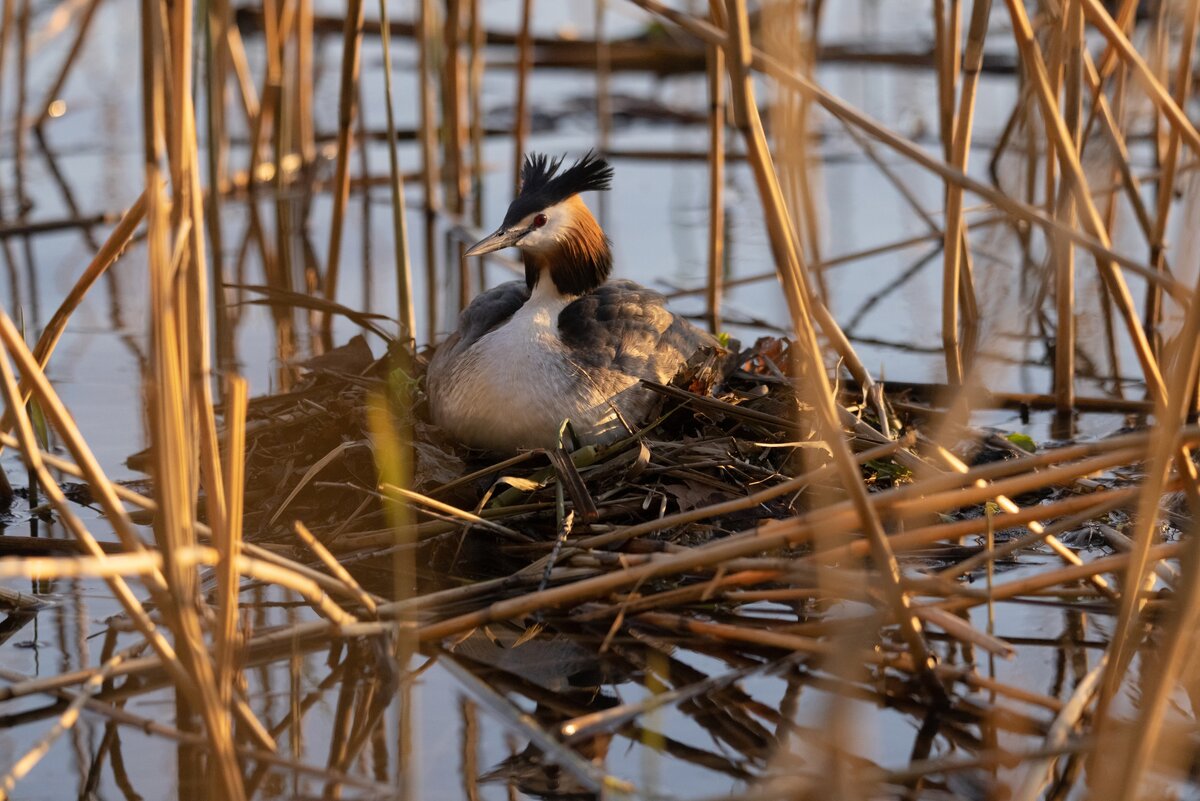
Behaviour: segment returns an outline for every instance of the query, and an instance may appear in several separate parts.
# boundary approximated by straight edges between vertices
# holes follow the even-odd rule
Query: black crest
[[[502,226],[506,228],[532,213],[553,205],[581,192],[609,190],[613,173],[613,168],[593,151],[589,151],[569,168],[559,172],[563,162],[563,157],[552,159],[544,154],[527,153],[523,166],[521,190],[510,206]]]

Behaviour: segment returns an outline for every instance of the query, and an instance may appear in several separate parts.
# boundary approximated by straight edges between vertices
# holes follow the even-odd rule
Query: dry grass
[[[270,776],[307,777],[329,797],[414,797],[420,784],[414,699],[423,672],[437,665],[463,695],[463,795],[480,798],[476,706],[528,747],[492,772],[515,793],[658,797],[605,760],[615,738],[741,782],[743,798],[1005,795],[1023,799],[1158,797],[1191,781],[1197,715],[1180,700],[1194,696],[1200,597],[1196,412],[1200,379],[1200,289],[1193,255],[1170,244],[1171,219],[1187,215],[1200,135],[1188,117],[1200,0],[1168,4],[1118,3],[939,0],[923,69],[933,71],[940,147],[915,143],[819,85],[821,2],[713,0],[699,17],[652,0],[629,0],[671,33],[671,40],[592,41],[563,49],[534,36],[535,3],[524,0],[511,37],[484,30],[480,0],[420,0],[411,22],[353,0],[340,20],[316,16],[310,0],[278,0],[251,7],[139,4],[144,191],[96,250],[31,350],[12,310],[0,311],[3,446],[19,454],[75,552],[48,552],[12,539],[0,559],[0,578],[101,578],[124,613],[94,665],[36,679],[5,671],[0,703],[47,695],[52,705],[9,714],[8,725],[55,718],[2,772],[0,794],[7,798],[84,713],[181,743],[215,799],[271,797]],[[512,51],[514,160],[530,146],[536,70],[571,60],[595,71],[598,144],[611,140],[610,72],[632,68],[705,74],[704,152],[659,154],[708,162],[705,286],[705,319],[719,331],[727,287],[777,279],[790,313],[786,338],[766,338],[733,354],[706,354],[663,387],[657,417],[613,447],[527,453],[498,462],[449,443],[426,419],[415,305],[425,304],[426,340],[441,328],[438,287],[453,275],[460,304],[474,283],[459,254],[480,225],[484,174],[484,43]],[[83,302],[136,238],[146,241],[149,355],[144,390],[151,447],[138,458],[153,478],[147,495],[109,479],[47,375],[57,343]],[[941,248],[941,385],[885,385],[867,368],[829,303],[840,265],[913,247]],[[830,257],[820,240],[819,125],[834,120],[928,225],[927,235]],[[985,236],[999,229],[1023,243],[1023,273],[1056,344],[1051,387],[1036,397],[986,391],[988,306],[981,294]],[[387,143],[412,134],[421,158],[413,181],[392,146],[386,173],[398,323],[353,309],[339,285],[350,205],[372,182],[362,110],[384,103]],[[277,394],[253,399],[232,365],[245,249],[260,250],[281,356],[317,352],[303,378],[281,366]],[[1046,633],[994,630],[998,606],[1060,604],[1073,620],[1053,693],[996,678],[995,659],[1022,658]],[[1054,407],[1067,439],[1080,410],[1139,414],[1131,432],[1035,450],[972,424],[973,414],[1012,405]],[[734,159],[750,167],[776,270],[726,279],[725,191]],[[906,767],[890,768],[860,756],[855,700],[897,710],[920,728]],[[1108,343],[1110,395],[1080,393],[1079,296],[1094,265]],[[1019,90],[999,141],[976,140],[976,106],[991,47],[1011,47]],[[341,35],[336,136],[322,152],[314,129],[314,40],[331,29]],[[536,679],[540,647],[645,687],[600,709],[598,678],[589,692]],[[75,37],[44,101],[16,124],[16,159],[23,170],[24,130],[54,125],[53,103],[78,62],[98,1],[77,8]],[[275,719],[249,695],[256,669],[288,671],[292,705]],[[414,298],[405,185],[420,186],[426,297]],[[247,193],[253,238],[233,265],[220,223],[222,207]],[[416,46],[418,98],[395,96],[392,44],[406,38]],[[903,186],[896,160],[942,181],[944,207],[927,211]],[[655,715],[687,715],[723,746],[715,752],[681,742]],[[264,587],[300,606],[284,626],[253,625]],[[332,320],[343,315],[387,342],[378,359],[360,339],[334,349]],[[175,725],[145,719],[126,703],[171,687]],[[378,38],[384,66],[381,97],[365,95],[363,54]],[[1123,398],[1118,350],[1136,355],[1146,399]],[[990,183],[975,176],[983,158],[1016,161],[1018,180]],[[7,1],[0,30],[0,63],[29,4]],[[330,729],[326,763],[305,759],[305,725]],[[752,698],[743,680],[768,675],[784,693],[775,707]],[[1119,245],[1120,202],[1133,213],[1145,253]],[[12,590],[0,596],[17,622],[38,614],[39,600]],[[328,228],[324,261],[290,235],[306,225]],[[78,510],[81,498],[99,507],[118,542],[108,542]],[[1129,152],[1149,124],[1155,169],[1148,174]],[[1096,529],[1116,545],[1108,555],[1077,547],[1078,534]],[[249,137],[244,173],[233,163],[236,115]],[[301,348],[291,314],[306,311],[315,341]],[[17,43],[22,99],[27,81],[27,18]],[[125,772],[115,734],[96,761]],[[417,130],[397,130],[397,104],[419,110]],[[718,659],[727,671],[705,675],[681,654]],[[332,198],[328,219],[304,216],[320,192]],[[327,651],[319,677],[299,670],[303,656]],[[309,713],[326,690],[337,700],[325,719]],[[824,709],[800,711],[802,690],[820,692]],[[17,217],[3,240],[38,228]],[[40,426],[48,425],[67,455],[48,448]],[[561,771],[561,785],[545,788],[546,763]],[[272,243],[257,199],[274,210]],[[118,626],[139,640],[117,650]]]

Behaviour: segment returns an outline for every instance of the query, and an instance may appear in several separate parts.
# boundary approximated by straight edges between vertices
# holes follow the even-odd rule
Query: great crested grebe
[[[426,377],[433,421],[462,443],[492,452],[555,446],[563,421],[568,421],[581,444],[605,444],[621,438],[646,419],[655,397],[639,380],[668,381],[699,347],[717,344],[713,337],[665,309],[665,297],[628,280],[607,281],[613,264],[609,240],[578,194],[609,188],[613,169],[591,151],[561,173],[562,160],[539,154],[527,154],[522,171],[522,184],[499,229],[470,248],[466,256],[481,255],[515,245],[522,252],[526,280],[504,283],[477,296],[460,315],[457,330],[435,352]]]

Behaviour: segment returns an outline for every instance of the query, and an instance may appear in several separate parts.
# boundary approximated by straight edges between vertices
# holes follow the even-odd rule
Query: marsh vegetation
[[[0,560],[0,796],[31,799],[572,798],[1186,798],[1196,796],[1200,623],[1199,446],[1200,318],[1195,50],[1200,0],[931,0],[712,0],[415,0],[411,2],[3,0],[0,12],[0,389],[3,395]],[[595,208],[616,249],[616,273],[656,288],[727,347],[701,354],[665,384],[652,422],[612,445],[488,456],[452,442],[429,422],[423,375],[432,349],[473,294],[521,272],[504,252],[468,262],[462,256],[507,207],[524,152],[581,153],[593,147],[615,166],[614,189]]]

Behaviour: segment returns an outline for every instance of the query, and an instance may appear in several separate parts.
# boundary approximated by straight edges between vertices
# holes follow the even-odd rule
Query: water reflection
[[[399,640],[389,636],[269,638],[316,619],[308,606],[278,589],[249,585],[242,593],[255,641],[248,649],[238,731],[249,788],[257,798],[389,797],[399,785],[427,798],[599,798],[608,779],[634,784],[643,797],[710,797],[760,786],[761,797],[853,789],[857,776],[881,777],[907,797],[988,797],[1011,779],[1011,765],[953,766],[930,777],[905,772],[906,765],[963,759],[997,748],[1032,749],[1072,688],[1093,666],[1108,626],[1074,597],[972,610],[971,622],[1019,648],[1012,662],[946,640],[941,663],[978,681],[943,708],[933,708],[908,674],[788,655],[768,645],[696,638],[644,620],[616,634],[620,608],[484,627],[445,648],[398,660]],[[223,287],[215,292],[217,364],[249,375],[257,393],[305,393],[300,363],[333,354],[340,372],[358,375],[367,363],[335,350],[360,329],[342,315],[269,297],[320,293],[328,255],[331,167],[318,132],[300,137],[301,167],[284,170],[284,148],[238,128],[224,148],[229,186],[209,229]],[[113,87],[137,71],[124,47],[132,5],[92,1],[78,30],[97,29],[80,57],[96,74],[67,87],[69,115],[26,134],[16,125],[13,194],[6,198],[0,242],[7,308],[20,312],[32,340],[139,181],[137,138],[126,129],[136,114],[136,94],[106,89],[98,107],[87,103],[96,82]],[[901,169],[883,181],[874,163],[831,134],[823,151],[830,220],[822,251],[832,258],[890,242],[913,244],[823,270],[830,303],[869,362],[886,366],[886,378],[939,382],[941,350],[927,310],[939,247],[927,235],[942,186]],[[697,147],[701,78],[613,75],[612,132],[621,178],[602,215],[618,249],[618,274],[679,289],[679,307],[700,314],[684,295],[702,280],[703,162],[638,158],[671,147]],[[193,711],[183,707],[159,671],[146,666],[106,680],[87,716],[26,781],[42,797],[205,798],[211,781]],[[51,372],[105,467],[120,478],[140,476],[140,462],[123,467],[142,431],[140,377],[145,368],[144,251],[136,242],[83,305]],[[346,426],[357,405],[318,397],[309,415],[277,421],[279,451],[260,433],[258,460],[278,462],[247,509],[247,531],[266,533],[294,470],[284,448],[344,456],[297,501],[318,537],[330,543],[387,526],[376,496],[371,452]],[[22,586],[0,628],[4,677],[13,685],[103,662],[134,641],[100,583],[73,581]],[[391,264],[385,148],[377,110],[364,94],[356,129],[359,140],[338,299],[363,311],[395,316],[395,276]],[[1003,323],[982,335],[984,360],[1000,366],[997,389],[1046,392],[1053,331],[1020,310],[1043,289],[1023,284],[1036,248],[1022,231],[997,230],[978,259],[999,266],[980,273],[980,293],[992,297]],[[477,288],[512,278],[511,266],[495,259],[472,274],[461,262],[464,222],[409,203],[421,339],[431,342]],[[772,272],[745,165],[731,158],[727,215],[730,280],[724,318],[748,341],[784,322],[784,306],[769,280],[750,280]],[[453,522],[427,521],[444,527],[415,547],[423,595],[508,576],[541,547],[475,542]],[[853,601],[767,603],[751,609],[719,592],[674,610],[713,622],[802,635],[839,627],[856,613]],[[537,75],[532,144],[553,152],[593,143],[591,94],[580,99],[577,73]],[[5,749],[15,754],[42,735],[73,696],[67,688],[4,698]],[[924,105],[917,93],[929,76],[903,77],[846,65],[822,69],[824,79],[863,103],[901,86],[894,122]],[[1104,289],[1097,284],[1093,320],[1101,348],[1080,361],[1083,384],[1120,393],[1121,358]],[[501,166],[511,161],[507,90],[488,72],[477,162]],[[1078,421],[1090,434],[1117,428],[1117,417],[1055,420],[993,412],[976,420],[1067,439]],[[35,491],[7,513],[6,533],[58,540],[65,532],[42,517]],[[351,562],[356,580],[380,597],[392,594],[391,551]],[[500,167],[478,185],[474,221],[506,206],[510,183]],[[335,49],[317,39],[317,99],[329,101],[338,63]],[[891,653],[898,647],[873,624],[849,628],[848,647]],[[414,47],[397,41],[403,97],[415,98]],[[381,81],[374,51],[364,61],[363,93]],[[486,7],[487,27],[502,27],[513,3]],[[315,114],[321,132],[336,128],[336,102]],[[409,169],[420,163],[417,143],[404,139],[400,161]],[[273,408],[304,409],[292,399],[259,402],[262,418]],[[900,37],[917,31],[889,12],[887,28]],[[546,4],[546,31],[572,13]],[[400,123],[415,132],[420,114],[406,102]],[[247,26],[249,57],[259,66],[261,43]],[[14,485],[28,483],[12,457],[4,463]],[[438,611],[467,610],[478,600],[463,597]],[[987,87],[998,98],[1014,91],[1008,81]],[[29,35],[30,3],[20,17],[22,42]],[[37,55],[28,64],[40,76],[49,68]],[[929,565],[917,556],[905,569],[914,573]],[[96,513],[87,522],[102,533],[106,522]],[[33,612],[31,595],[54,604]],[[1005,696],[995,683],[1029,692]],[[1017,560],[1009,579],[1032,565]],[[293,542],[266,543],[292,554]],[[367,335],[377,355],[384,337]],[[1071,754],[1065,773],[1081,769]]]

